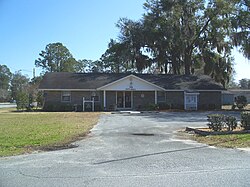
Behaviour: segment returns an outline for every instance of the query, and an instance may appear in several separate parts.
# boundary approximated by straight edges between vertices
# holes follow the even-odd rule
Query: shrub
[[[236,105],[240,110],[244,108],[246,105],[247,107],[247,98],[245,96],[241,95],[242,96],[237,96],[235,99]]]
[[[227,127],[228,131],[233,131],[237,126],[237,122],[235,117],[233,116],[227,116],[224,118],[225,122],[225,123]]]
[[[159,109],[162,110],[166,110],[170,109],[170,105],[164,102],[165,103],[159,103],[158,106],[159,104]]]
[[[57,103],[53,104],[49,104],[44,107],[43,110],[49,112],[64,112],[75,111],[75,107],[71,104],[67,103],[68,104],[64,103],[66,104],[62,103]]]
[[[26,109],[26,108],[29,104],[29,97],[27,93],[23,92],[18,92],[16,96],[16,100],[17,108],[16,106],[17,110],[22,110]]]
[[[158,110],[159,110],[159,106],[156,104],[150,104],[147,106],[147,110],[151,111]]]
[[[225,116],[220,114],[213,114],[206,116],[209,118],[207,119],[209,123],[208,122],[208,127],[213,130],[216,131],[221,131],[223,127],[224,123],[224,120]]]
[[[250,113],[248,112],[242,112],[241,115],[241,124],[242,128],[244,128],[246,130],[250,130]]]

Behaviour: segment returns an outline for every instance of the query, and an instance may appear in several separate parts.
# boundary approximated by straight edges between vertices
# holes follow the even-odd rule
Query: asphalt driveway
[[[225,149],[210,147],[190,141],[181,140],[176,137],[174,132],[178,129],[187,126],[200,126],[205,125],[208,112],[204,113],[196,112],[188,113],[154,113],[132,114],[103,114],[97,126],[93,129],[91,134],[83,140],[75,143],[80,147],[71,149],[5,158],[0,158],[0,186],[7,187],[51,186],[55,187],[60,186],[168,186],[250,186],[250,181],[249,175],[250,169],[250,152],[241,151],[236,149]],[[238,117],[239,113],[232,113]]]

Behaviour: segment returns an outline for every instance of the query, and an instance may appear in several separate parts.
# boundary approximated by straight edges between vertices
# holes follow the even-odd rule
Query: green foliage
[[[27,93],[28,96],[29,79],[29,78],[23,75],[22,75],[20,71],[19,71],[14,74],[13,75],[11,82],[11,95],[14,100],[18,100],[19,95],[17,94],[22,93]]]
[[[237,122],[235,117],[233,116],[227,116],[224,118],[225,122],[225,123],[227,127],[228,131],[234,131],[232,130],[236,129],[237,125]]]
[[[12,73],[11,73],[9,68],[5,65],[0,65],[0,102],[5,102],[10,100],[10,94],[9,90],[11,77],[12,77]]]
[[[159,105],[157,104],[148,104],[146,108],[146,110],[151,111],[159,110]]]
[[[240,81],[239,79],[239,84],[241,89],[250,89],[250,79],[241,79]]]
[[[242,128],[244,128],[246,130],[250,130],[250,113],[248,112],[242,112],[241,115],[241,124]]]
[[[29,107],[29,95],[27,93],[23,92],[18,92],[16,96],[16,100],[17,110],[23,110]]]
[[[11,100],[11,95],[10,91],[9,91],[5,89],[0,89],[0,102],[6,102]]]
[[[247,98],[245,96],[241,95],[242,96],[237,96],[235,100],[236,104],[236,105],[240,110],[244,108],[246,105],[247,107]]]
[[[164,102],[165,103],[159,103],[158,105],[160,110],[167,110],[171,108],[172,107],[168,104]]]
[[[75,108],[73,104],[67,103],[55,103],[53,104],[49,104],[44,106],[43,109],[44,111],[49,112],[68,112],[75,111]]]
[[[5,65],[0,65],[0,89],[8,90],[9,88],[9,84],[11,79],[12,73],[11,73],[9,68]]]
[[[79,72],[79,62],[76,61],[73,57],[69,50],[61,43],[57,42],[59,43],[52,43],[47,45],[45,49],[45,51],[40,51],[42,52],[38,55],[41,57],[34,61],[36,62],[35,63],[36,67],[40,67],[44,69],[47,72]]]
[[[249,54],[249,20],[249,3],[247,0],[239,1],[229,1],[225,0],[207,1],[200,0],[184,1],[160,0],[147,0],[144,4],[145,13],[140,20],[135,21],[125,18],[120,19],[117,25],[120,30],[120,34],[117,41],[111,40],[108,49],[101,59],[105,66],[109,67],[111,72],[122,72],[126,71],[143,72],[156,72],[178,74],[198,74],[203,73],[211,76],[212,78],[226,87],[231,77],[233,60],[231,57],[231,51],[234,46],[241,46],[243,54]]]
[[[221,114],[213,114],[206,116],[209,118],[207,119],[209,123],[208,122],[208,127],[213,130],[216,131],[221,131],[223,127],[224,123],[224,120],[225,116]]]

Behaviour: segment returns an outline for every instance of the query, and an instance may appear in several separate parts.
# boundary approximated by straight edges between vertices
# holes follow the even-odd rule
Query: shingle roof
[[[57,72],[52,73],[47,73],[44,77],[40,84],[39,89],[43,90],[46,89],[96,89],[130,75],[131,74],[120,73],[122,74],[110,73],[79,73]],[[207,76],[180,75],[160,74],[132,74],[138,77],[163,88],[167,90],[225,90],[222,86],[214,81],[214,80]]]

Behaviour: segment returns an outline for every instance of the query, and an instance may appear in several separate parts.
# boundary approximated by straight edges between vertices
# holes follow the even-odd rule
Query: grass
[[[20,112],[10,111],[16,109],[0,109],[0,156],[6,156],[17,155],[42,149],[46,147],[61,146],[67,145],[72,142],[75,141],[89,133],[89,132],[97,122],[99,117],[99,113],[87,113],[63,112],[59,113],[55,112],[54,113],[42,112]]]
[[[243,148],[250,147],[250,134],[235,134],[233,135],[216,135],[204,136],[194,135],[193,138],[196,141],[210,145],[216,146],[218,147],[235,148]]]

